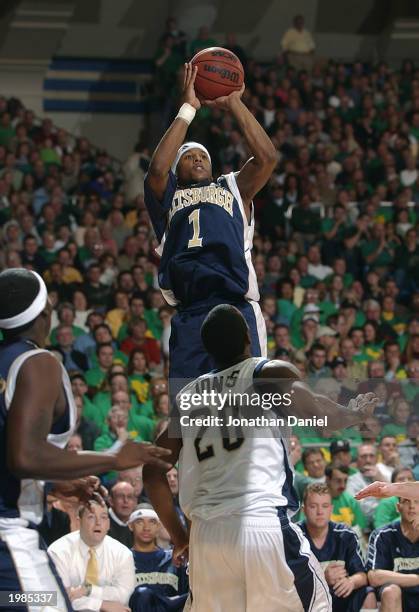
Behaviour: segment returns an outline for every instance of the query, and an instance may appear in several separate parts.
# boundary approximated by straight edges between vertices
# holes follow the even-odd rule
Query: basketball
[[[244,72],[242,64],[236,55],[229,50],[219,47],[211,47],[198,52],[191,60],[193,66],[197,66],[198,70],[195,81],[195,91],[198,97],[202,100],[213,100],[222,96],[226,96],[235,91],[239,91],[243,85],[244,77]]]

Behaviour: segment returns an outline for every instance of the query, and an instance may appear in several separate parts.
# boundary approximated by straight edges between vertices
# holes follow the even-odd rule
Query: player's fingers
[[[183,87],[184,91],[187,87],[188,75],[188,63],[186,63],[184,64],[183,81]]]
[[[192,66],[191,64],[192,69],[191,80],[191,85],[194,85],[195,81],[198,71],[198,66]]]
[[[172,454],[172,450],[168,449],[158,446],[153,446],[155,445],[151,446],[147,450],[147,452],[156,457],[159,457],[168,456]]]

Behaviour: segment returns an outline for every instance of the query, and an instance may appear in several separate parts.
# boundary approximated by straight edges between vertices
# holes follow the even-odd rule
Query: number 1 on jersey
[[[189,224],[193,223],[193,237],[188,242],[188,248],[197,247],[202,247],[202,239],[199,235],[200,231],[200,209],[196,209],[188,216]]]

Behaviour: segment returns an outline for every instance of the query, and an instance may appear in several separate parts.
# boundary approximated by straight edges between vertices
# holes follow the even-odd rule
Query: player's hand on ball
[[[187,103],[194,107],[197,111],[201,107],[201,103],[196,94],[194,86],[195,79],[198,71],[198,66],[193,67],[191,63],[185,63],[184,72],[183,86],[182,97],[182,103]]]
[[[155,465],[163,469],[168,470],[172,468],[172,464],[166,462],[165,459],[171,455],[171,451],[167,449],[145,442],[138,443],[130,440],[127,440],[116,453],[116,470],[119,471],[139,466],[141,464],[150,464]]]
[[[355,499],[360,500],[369,497],[384,498],[393,496],[391,485],[388,483],[377,481],[360,490],[360,491],[354,495]]]
[[[245,85],[244,83],[239,91],[235,91],[231,93],[227,96],[223,96],[212,100],[204,100],[202,104],[211,108],[217,108],[221,110],[230,111],[235,102],[240,101],[240,100],[245,90]]]

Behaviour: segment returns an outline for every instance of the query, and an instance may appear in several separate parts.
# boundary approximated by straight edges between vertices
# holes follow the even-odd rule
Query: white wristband
[[[184,103],[179,110],[179,111],[176,118],[179,118],[183,120],[189,125],[192,121],[194,118],[196,113],[196,109],[191,105],[188,103]]]

